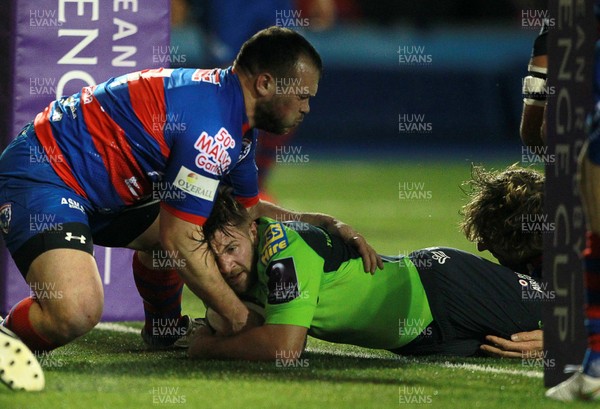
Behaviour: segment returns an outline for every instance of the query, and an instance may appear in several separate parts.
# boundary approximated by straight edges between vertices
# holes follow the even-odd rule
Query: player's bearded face
[[[257,128],[276,134],[286,134],[298,126],[310,111],[309,98],[316,95],[320,73],[311,63],[301,57],[293,74],[287,77],[273,78],[272,87],[272,93],[268,99],[266,98],[257,103],[255,110],[254,117]]]
[[[245,292],[257,281],[256,261],[257,257],[254,244],[256,240],[256,226],[254,222],[248,229],[228,228],[229,235],[219,231],[216,233],[211,245],[214,252],[219,269],[223,277],[229,286],[233,289],[236,294],[240,294]]]

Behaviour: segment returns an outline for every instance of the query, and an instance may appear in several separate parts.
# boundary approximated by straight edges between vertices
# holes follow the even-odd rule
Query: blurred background
[[[518,128],[522,107],[521,80],[526,74],[532,46],[546,9],[546,2],[530,0],[498,0],[487,2],[472,0],[434,0],[412,1],[384,0],[172,0],[171,67],[229,67],[242,43],[258,30],[275,24],[301,31],[322,55],[324,70],[317,97],[311,100],[311,112],[297,131],[285,137],[261,136],[257,161],[264,193],[286,207],[330,213],[353,225],[370,239],[381,253],[396,254],[431,245],[450,245],[475,252],[458,231],[459,210],[465,199],[460,183],[469,178],[472,162],[499,169],[514,162],[527,162],[522,154]]]
[[[282,25],[301,31],[321,53],[325,69],[318,96],[312,103],[312,112],[298,132],[298,139],[317,146],[348,145],[361,150],[375,148],[378,142],[393,143],[399,147],[452,141],[451,145],[494,144],[518,141],[517,129],[521,107],[520,80],[525,75],[532,44],[539,28],[532,15],[545,10],[545,2],[528,0],[496,0],[489,2],[470,0],[435,0],[413,1],[383,0],[256,0],[250,1],[172,0],[172,50],[185,57],[185,61],[172,59],[172,66],[208,67],[230,65],[240,45],[253,33],[270,25]],[[428,134],[398,135],[399,114],[421,114],[432,126]],[[410,55],[422,56],[411,60]]]

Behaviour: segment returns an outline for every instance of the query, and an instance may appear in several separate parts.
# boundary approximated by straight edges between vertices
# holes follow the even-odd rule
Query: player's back
[[[148,199],[152,194],[153,184],[162,180],[175,150],[182,156],[190,156],[193,165],[197,152],[193,149],[197,139],[205,131],[207,136],[216,134],[224,127],[239,141],[237,150],[226,153],[220,152],[223,163],[217,160],[204,166],[221,173],[223,164],[229,165],[231,157],[237,158],[242,140],[244,116],[243,98],[238,79],[228,70],[156,69],[137,72],[114,78],[100,84],[83,88],[80,93],[53,101],[35,120],[35,132],[44,150],[60,154],[61,161],[50,161],[53,167],[66,184],[98,207],[113,211]]]
[[[379,270],[373,275],[364,272],[362,260],[356,250],[345,243],[339,237],[328,234],[323,230],[305,223],[281,223],[260,219],[259,232],[261,239],[259,246],[259,285],[268,293],[262,295],[266,302],[266,322],[306,326],[312,336],[333,342],[353,344],[366,347],[391,349],[400,347],[414,339],[431,323],[432,319],[427,300],[416,269],[407,258],[387,259],[383,271]]]

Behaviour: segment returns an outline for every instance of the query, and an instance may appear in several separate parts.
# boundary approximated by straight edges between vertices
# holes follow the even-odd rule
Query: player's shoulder
[[[478,255],[469,252],[454,248],[446,247],[430,247],[415,251],[408,256],[418,268],[422,266],[429,267],[435,267],[441,269],[462,270],[460,271],[475,270],[481,272],[486,272],[489,274],[502,274],[510,272],[513,273],[511,269],[486,259]]]
[[[282,251],[286,249],[289,245],[288,231],[283,224],[270,218],[262,217],[257,220],[258,229],[259,251],[259,262],[264,265],[267,265],[272,258]]]
[[[477,255],[458,249],[449,247],[429,247],[427,248],[420,249],[409,254],[409,258],[414,259],[429,259],[441,265],[448,263],[450,264],[454,263],[467,261],[472,262],[489,262]]]
[[[236,75],[232,73],[230,69],[214,68],[203,69],[201,68],[179,68],[170,70],[169,80],[166,86],[171,89],[186,87],[202,88],[222,93],[232,86],[239,84]]]
[[[266,217],[262,217],[257,220],[259,246],[258,244],[259,256],[259,262],[266,266],[272,260],[278,257],[283,257],[287,256],[292,252],[297,252],[302,241],[298,239],[298,233],[284,223]]]

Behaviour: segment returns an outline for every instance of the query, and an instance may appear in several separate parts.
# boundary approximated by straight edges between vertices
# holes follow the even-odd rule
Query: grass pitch
[[[404,358],[382,351],[369,350],[310,339],[307,353],[292,367],[282,367],[273,362],[261,363],[217,361],[188,361],[183,351],[149,351],[143,346],[139,333],[141,322],[103,324],[84,337],[40,359],[46,374],[46,391],[39,393],[14,392],[0,386],[0,409],[71,408],[325,408],[395,408],[418,407],[449,408],[505,408],[516,407],[539,408],[561,408],[566,405],[543,398],[542,364],[519,360],[435,358]],[[456,227],[460,219],[458,211],[465,200],[459,186],[470,174],[470,162],[381,162],[376,164],[356,161],[326,163],[313,160],[306,163],[279,165],[272,175],[270,189],[282,205],[299,210],[330,213],[352,225],[382,254],[397,255],[428,246],[443,245],[476,252],[475,246],[464,239]],[[184,313],[202,316],[203,306],[186,291],[184,302]],[[486,165],[501,168],[512,161],[499,161]],[[582,402],[567,407],[592,407]]]

